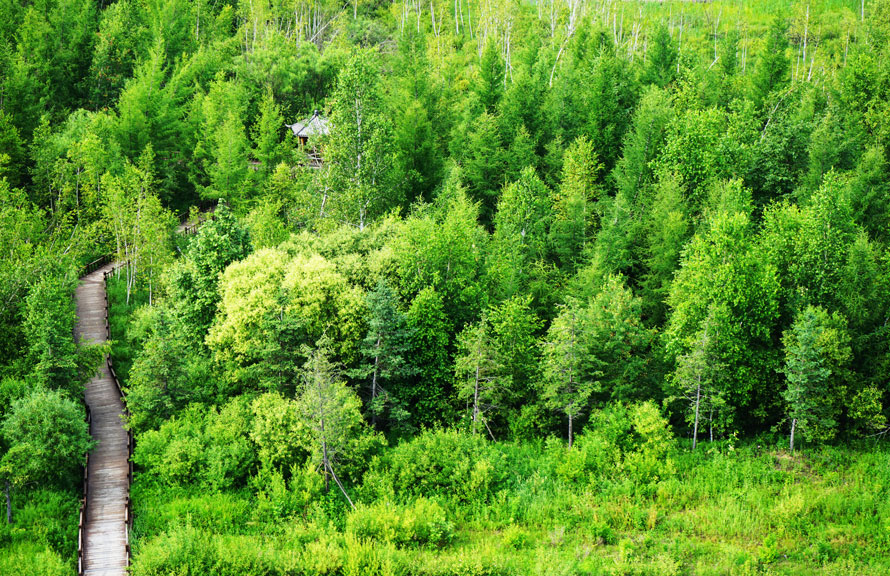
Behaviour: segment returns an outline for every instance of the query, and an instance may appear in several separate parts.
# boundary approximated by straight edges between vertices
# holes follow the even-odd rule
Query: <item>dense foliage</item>
[[[0,474],[16,523],[0,530],[0,569],[55,574],[71,563],[78,466],[88,446],[81,388],[105,350],[74,341],[74,288],[82,264],[108,253],[123,264],[111,286],[113,353],[126,387],[137,469],[134,574],[267,574],[738,573],[823,567],[833,573],[887,572],[886,453],[871,443],[888,432],[890,345],[890,1],[730,2],[401,2],[117,0],[4,2],[0,49]],[[177,236],[175,215],[200,204],[215,206],[215,216],[189,237]],[[302,142],[286,126],[309,119],[317,109],[330,128]],[[31,519],[42,514],[69,519],[43,529]]]

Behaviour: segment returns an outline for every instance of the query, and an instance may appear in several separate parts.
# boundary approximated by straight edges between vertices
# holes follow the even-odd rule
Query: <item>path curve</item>
[[[126,524],[128,491],[128,432],[123,428],[124,405],[118,389],[111,377],[107,362],[103,362],[99,372],[86,386],[85,399],[90,410],[92,435],[97,444],[90,454],[88,466],[89,484],[86,501],[84,537],[84,574],[88,576],[125,576],[127,568],[127,528]],[[104,273],[113,267],[108,265],[82,277],[76,292],[77,320],[76,336],[80,343],[106,342]]]

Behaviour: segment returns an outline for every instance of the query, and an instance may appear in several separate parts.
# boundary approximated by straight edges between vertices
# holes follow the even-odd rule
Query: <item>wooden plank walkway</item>
[[[87,498],[84,537],[84,574],[90,576],[124,576],[127,569],[127,539],[126,510],[128,495],[128,435],[122,424],[124,406],[118,390],[110,375],[107,363],[103,362],[99,373],[86,386],[86,402],[91,412],[93,438],[98,443],[90,454],[88,467],[89,483]],[[106,341],[105,316],[105,296],[103,273],[110,269],[109,264],[83,277],[76,291],[76,299],[78,319],[76,333],[79,342],[102,342]]]

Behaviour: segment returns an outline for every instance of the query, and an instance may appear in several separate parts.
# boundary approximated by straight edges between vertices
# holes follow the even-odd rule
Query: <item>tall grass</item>
[[[493,443],[486,448],[499,453],[505,480],[494,485],[489,496],[468,500],[462,492],[449,493],[440,483],[427,494],[392,500],[365,490],[359,510],[353,513],[318,502],[291,517],[273,520],[255,512],[255,497],[248,492],[201,493],[196,489],[172,494],[159,488],[137,491],[136,574],[176,573],[191,566],[192,573],[221,574],[722,574],[827,574],[874,575],[890,573],[890,453],[884,445],[864,444],[846,448],[827,447],[790,455],[781,449],[750,444],[708,443],[694,453],[684,444],[670,455],[676,470],[644,489],[626,473],[599,472],[571,480],[562,475],[569,451],[556,443]],[[386,476],[390,469],[378,467],[376,474]],[[197,548],[211,552],[192,557]]]

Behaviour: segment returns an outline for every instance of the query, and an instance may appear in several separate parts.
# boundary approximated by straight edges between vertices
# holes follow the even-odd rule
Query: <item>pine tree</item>
[[[406,317],[399,309],[398,295],[384,280],[380,280],[374,290],[366,296],[370,316],[369,320],[368,331],[361,345],[362,363],[358,369],[351,372],[353,376],[369,381],[370,395],[368,400],[373,424],[377,424],[377,419],[389,407],[389,415],[394,424],[403,425],[407,417],[397,398],[392,394],[390,385],[414,374],[417,368],[407,361],[413,331],[408,327]]]
[[[271,89],[267,89],[264,93],[260,106],[258,119],[253,127],[251,135],[253,140],[253,155],[260,164],[259,171],[265,179],[269,177],[284,158],[286,148],[281,140],[284,124],[284,119],[281,113],[280,107],[276,102]]]
[[[483,111],[493,115],[504,91],[504,65],[501,59],[496,41],[490,40],[486,42],[479,64],[479,78],[477,82],[477,92],[479,103]]]
[[[480,424],[486,428],[493,441],[495,438],[486,415],[490,412],[498,409],[502,404],[502,400],[511,384],[511,379],[506,370],[502,357],[493,340],[491,327],[487,318],[483,317],[480,321],[463,329],[457,340],[458,351],[455,360],[455,374],[458,380],[458,397],[472,406],[472,431],[475,435],[479,430]]]
[[[668,30],[664,23],[659,23],[655,30],[647,56],[647,64],[645,78],[648,82],[655,84],[660,87],[667,85],[674,77],[677,71],[677,63],[678,53],[672,41]]]
[[[797,314],[791,329],[784,333],[783,338],[786,359],[784,368],[787,384],[783,396],[788,405],[788,417],[791,421],[789,448],[793,451],[797,434],[806,440],[815,442],[832,439],[839,423],[840,411],[845,397],[844,372],[851,357],[850,340],[845,328],[846,322],[839,314],[830,315],[822,308],[809,306]]]
[[[552,250],[564,268],[571,269],[580,258],[593,230],[595,223],[595,207],[599,194],[597,181],[602,168],[592,144],[587,137],[582,135],[573,142],[565,152],[561,186],[551,195],[553,218],[549,233]]]
[[[789,44],[787,37],[787,24],[782,18],[776,18],[770,28],[766,40],[759,58],[754,77],[752,81],[753,97],[755,103],[762,106],[769,94],[780,87],[789,80],[789,72],[790,64],[786,52]]]
[[[551,325],[543,345],[541,395],[549,407],[567,416],[568,447],[573,445],[575,420],[587,409],[589,400],[596,384],[595,378],[600,374],[590,369],[588,348],[585,344],[584,312],[577,302],[569,300]]]

